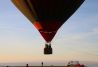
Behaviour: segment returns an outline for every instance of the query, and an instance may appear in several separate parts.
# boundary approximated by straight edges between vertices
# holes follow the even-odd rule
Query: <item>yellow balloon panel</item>
[[[17,0],[12,0],[13,3],[24,15],[33,23],[36,21],[34,17],[36,17],[37,16],[34,10],[33,11],[33,6],[31,5],[29,1],[26,0]],[[26,1],[29,3],[27,5]],[[30,10],[30,8],[31,8],[31,9]]]

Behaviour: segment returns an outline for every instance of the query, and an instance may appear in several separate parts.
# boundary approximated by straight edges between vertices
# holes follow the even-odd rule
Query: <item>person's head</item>
[[[28,64],[26,64],[26,67],[28,67]]]

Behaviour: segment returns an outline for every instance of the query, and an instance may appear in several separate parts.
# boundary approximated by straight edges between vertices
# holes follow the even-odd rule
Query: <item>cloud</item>
[[[63,33],[63,36],[61,38],[56,36],[55,39],[56,39],[56,43],[53,44],[57,46],[55,46],[56,49],[54,50],[58,50],[62,56],[69,56],[66,58],[71,57],[68,59],[74,59],[72,58],[76,59],[87,60],[93,61],[97,61],[98,59],[98,40],[97,42],[98,38],[98,27],[96,27],[94,28],[89,31],[81,33],[72,33],[66,34],[64,35]],[[77,57],[79,58],[76,58]]]

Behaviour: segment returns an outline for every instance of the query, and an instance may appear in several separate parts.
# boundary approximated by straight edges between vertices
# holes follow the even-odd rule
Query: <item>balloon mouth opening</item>
[[[48,55],[53,53],[51,45],[51,43],[47,43],[45,44],[44,53],[46,55]]]

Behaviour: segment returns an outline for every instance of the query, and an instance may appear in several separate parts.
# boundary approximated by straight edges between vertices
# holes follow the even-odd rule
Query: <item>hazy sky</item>
[[[0,3],[0,63],[15,62],[38,62],[45,61],[49,62],[54,61],[60,61],[60,62],[72,60],[89,61],[98,62],[98,0],[86,0],[83,4],[71,17],[59,30],[54,38],[52,42],[53,52],[53,54],[51,55],[45,55],[43,54],[43,50],[45,43],[44,39],[42,37],[39,33],[35,28],[23,14],[11,3],[11,0],[1,0]]]

